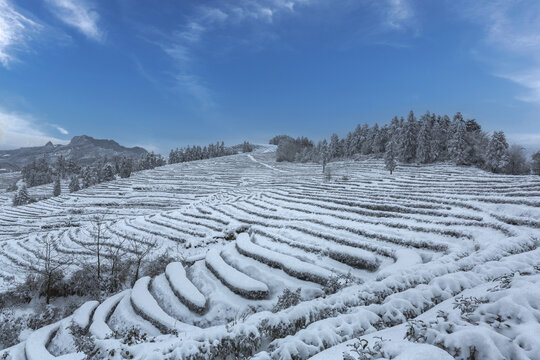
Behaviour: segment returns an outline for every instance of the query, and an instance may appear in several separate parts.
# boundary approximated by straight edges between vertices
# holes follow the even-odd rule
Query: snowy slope
[[[540,316],[534,297],[539,288],[540,254],[537,249],[540,232],[540,178],[529,176],[500,176],[474,169],[447,165],[401,166],[390,176],[379,159],[330,163],[333,180],[325,180],[319,165],[275,163],[273,149],[263,149],[255,153],[167,166],[75,193],[17,208],[3,207],[0,213],[0,279],[20,281],[20,267],[32,263],[35,254],[33,245],[41,236],[58,236],[62,252],[85,257],[81,244],[93,242],[89,218],[98,212],[108,218],[105,246],[114,246],[124,239],[158,239],[159,251],[168,248],[191,262],[171,264],[160,277],[139,279],[133,290],[103,301],[95,310],[88,329],[96,336],[98,347],[133,353],[140,359],[154,359],[157,352],[170,359],[214,358],[229,352],[258,359],[342,358],[361,337],[373,347],[379,334],[387,339],[378,356],[406,359],[415,354],[442,358],[468,352],[467,334],[485,343],[486,358],[516,354],[515,358],[536,359],[538,344],[526,331],[537,333]],[[460,333],[453,336],[444,336],[444,324],[434,324],[427,338],[402,340],[409,320],[435,321],[438,309],[449,312]],[[506,307],[522,315],[526,325],[512,324],[512,331],[497,330],[490,321]],[[463,320],[453,307],[459,296],[474,296],[485,301],[473,312],[474,322]],[[301,303],[277,312],[271,312],[283,290],[300,288]],[[149,335],[146,343],[127,345],[121,339],[128,326],[138,326]],[[486,291],[497,286],[503,276],[517,275],[520,281],[505,281],[507,288],[494,290],[484,298]],[[41,350],[52,327],[35,334]],[[502,341],[514,344],[502,349],[488,345]],[[518,294],[528,287],[530,294],[521,300]],[[18,360],[20,346],[13,349],[12,356]]]

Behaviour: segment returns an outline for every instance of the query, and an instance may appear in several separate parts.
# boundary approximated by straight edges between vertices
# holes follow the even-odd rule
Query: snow
[[[131,302],[136,312],[140,314],[144,318],[149,321],[155,326],[163,332],[167,332],[171,330],[177,330],[180,332],[192,331],[196,329],[195,327],[181,322],[173,318],[163,311],[148,290],[151,279],[150,277],[143,277],[136,281],[130,296]]]
[[[394,253],[397,259],[395,263],[388,266],[378,272],[377,277],[378,279],[382,279],[394,273],[408,269],[423,262],[421,256],[415,251],[408,249],[399,249]]]
[[[112,334],[112,330],[110,328],[107,324],[107,321],[111,314],[122,298],[128,296],[131,290],[126,290],[108,298],[102,303],[98,305],[93,315],[92,322],[89,329],[90,333],[98,339],[103,339],[107,337]]]
[[[278,253],[254,244],[247,233],[241,233],[236,240],[236,245],[240,253],[260,259],[262,262],[267,263],[272,266],[278,267],[282,269],[287,273],[294,276],[299,276],[302,278],[313,281],[323,283],[329,280],[332,276],[332,272],[318,266],[304,262],[294,257],[284,254]]]
[[[247,293],[262,294],[261,296],[268,293],[268,287],[263,283],[250,277],[227,264],[223,259],[217,249],[212,249],[208,251],[205,259],[206,263],[217,275],[220,280],[221,280],[234,291],[246,292]]]
[[[319,164],[275,163],[273,149],[267,148],[254,153],[162,167],[56,198],[12,209],[5,194],[0,199],[0,269],[0,288],[24,280],[22,268],[37,265],[35,252],[42,236],[53,236],[59,239],[59,250],[83,262],[93,260],[80,244],[93,243],[89,218],[95,214],[105,214],[107,221],[103,246],[113,248],[126,239],[140,242],[155,237],[159,243],[154,255],[166,252],[177,260],[166,267],[164,274],[139,279],[133,288],[105,299],[101,304],[91,300],[69,317],[89,330],[103,349],[129,350],[137,359],[184,358],[232,352],[239,357],[262,359],[340,359],[358,339],[366,339],[372,348],[382,336],[381,358],[414,359],[466,358],[473,349],[484,358],[539,359],[540,349],[540,287],[538,210],[540,206],[540,177],[491,175],[476,169],[440,164],[424,166],[400,165],[390,177],[379,159],[330,162],[333,178],[325,182]],[[68,350],[69,332],[65,332],[66,321],[31,333],[25,342],[8,350],[18,360],[22,349],[32,347],[31,355],[48,359],[55,350]],[[300,303],[271,312],[283,290],[300,288]],[[134,325],[149,336],[142,344],[125,345],[120,338]],[[404,338],[413,321],[423,321],[426,325],[426,339]],[[462,313],[456,306],[466,297],[482,300],[471,313]],[[328,287],[336,277],[344,281],[341,289]],[[45,187],[33,191],[49,193]]]
[[[199,291],[187,277],[183,264],[176,262],[167,265],[165,273],[172,289],[179,298],[185,301],[188,307],[200,312],[203,311],[206,305],[206,299],[203,294]]]

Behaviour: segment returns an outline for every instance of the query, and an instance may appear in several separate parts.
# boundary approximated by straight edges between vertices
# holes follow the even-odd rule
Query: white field
[[[101,348],[134,353],[136,359],[189,359],[222,358],[228,351],[258,359],[341,359],[357,338],[365,338],[372,347],[378,335],[383,337],[380,354],[371,358],[420,359],[469,358],[473,349],[488,359],[540,359],[540,209],[540,177],[494,175],[472,168],[447,165],[401,166],[390,176],[379,159],[329,163],[333,179],[326,181],[318,164],[276,163],[272,146],[254,153],[166,166],[80,191],[16,208],[9,206],[9,195],[3,195],[0,211],[0,289],[25,278],[20,266],[35,264],[36,240],[47,235],[60,239],[59,251],[84,257],[83,243],[94,242],[88,219],[99,213],[108,218],[106,246],[116,246],[125,238],[139,241],[158,240],[158,253],[166,249],[174,256],[188,259],[190,265],[172,275],[179,262],[157,277],[140,279],[133,288],[100,303],[94,311],[95,303],[86,304],[75,315],[79,323],[86,323]],[[70,318],[34,332],[25,342],[7,350],[14,359],[78,358],[68,329]],[[408,320],[435,321],[439,310],[448,312],[449,319],[431,327],[427,341],[443,348],[403,340]],[[302,303],[276,313],[270,312],[284,288],[301,289]],[[152,339],[137,345],[124,345],[118,337],[130,326],[138,326]],[[483,300],[467,322],[454,304],[459,295]],[[342,274],[352,280],[347,288],[325,296],[325,282]],[[227,240],[229,232],[248,230],[250,234]]]

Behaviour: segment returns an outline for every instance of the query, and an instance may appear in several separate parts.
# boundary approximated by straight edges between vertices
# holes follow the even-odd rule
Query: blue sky
[[[263,143],[276,134],[305,135],[319,140],[333,133],[344,134],[360,123],[386,123],[395,115],[406,115],[411,108],[419,114],[427,111],[452,114],[459,110],[468,118],[476,118],[488,131],[504,130],[510,139],[530,147],[540,147],[540,1],[508,1],[322,0],[138,1],[127,0],[0,0],[0,149],[65,141],[75,135],[86,134],[100,138],[112,138],[126,145],[138,145],[166,153],[171,147],[222,140],[232,144],[246,140]]]

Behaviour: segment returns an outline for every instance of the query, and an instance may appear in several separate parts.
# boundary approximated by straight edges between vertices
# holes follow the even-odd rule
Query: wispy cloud
[[[540,2],[533,0],[518,0],[514,1],[494,0],[479,0],[472,3],[468,1],[458,3],[458,12],[468,20],[481,26],[484,32],[484,42],[492,49],[499,53],[494,58],[499,62],[494,65],[499,68],[494,71],[494,75],[511,81],[527,89],[527,94],[519,94],[516,98],[522,101],[540,103]]]
[[[99,42],[103,42],[105,38],[105,34],[99,25],[100,16],[92,2],[85,0],[46,0],[47,3],[51,12],[63,22],[68,25],[75,28],[90,39]]]
[[[12,3],[7,0],[0,0],[0,64],[7,68],[13,62],[17,60],[15,53],[22,50],[27,50],[28,43],[35,34],[43,27],[35,21],[24,15],[14,7]]]
[[[63,135],[67,135],[69,134],[68,130],[67,130],[64,128],[58,125],[54,124],[51,125],[59,132]]]
[[[68,141],[51,136],[45,131],[39,121],[30,115],[6,110],[0,106],[0,149],[12,149],[21,147],[38,146],[43,145],[49,141],[64,144],[68,142]]]
[[[393,29],[397,29],[400,30],[410,26],[411,22],[414,17],[414,13],[411,5],[408,0],[387,0],[385,8],[386,16],[386,25]]]
[[[153,43],[157,45],[174,61],[176,69],[173,75],[176,82],[176,88],[182,92],[192,97],[205,109],[214,108],[216,104],[212,91],[201,77],[197,73],[197,50],[204,41],[206,36],[215,31],[244,25],[250,21],[271,25],[275,16],[282,12],[294,12],[296,6],[309,4],[311,0],[239,0],[228,2],[214,2],[213,6],[207,5],[202,5],[195,7],[191,14],[171,34],[159,33],[156,40],[155,33],[150,34]]]

